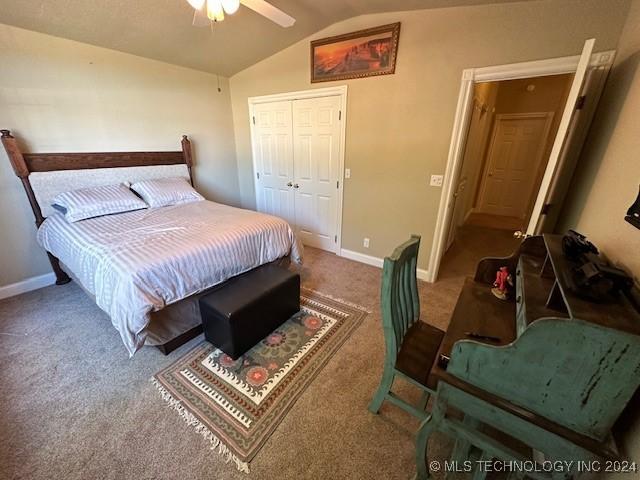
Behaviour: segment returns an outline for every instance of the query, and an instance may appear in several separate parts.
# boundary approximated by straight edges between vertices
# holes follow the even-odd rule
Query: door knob
[[[292,186],[296,189],[300,188],[298,187],[300,186],[296,183]]]
[[[293,186],[292,182],[288,182],[287,185],[288,187],[292,187]]]
[[[513,232],[513,236],[518,239],[522,239],[527,237],[528,235],[520,230]]]

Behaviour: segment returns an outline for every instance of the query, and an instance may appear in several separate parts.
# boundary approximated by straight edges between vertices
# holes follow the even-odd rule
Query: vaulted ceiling
[[[296,18],[296,25],[287,29],[281,28],[245,7],[215,26],[213,32],[208,28],[192,27],[193,8],[184,0],[0,0],[0,23],[7,24],[200,70],[229,76],[259,61],[333,23],[358,15],[383,12],[509,2],[518,0],[271,0],[272,4]]]

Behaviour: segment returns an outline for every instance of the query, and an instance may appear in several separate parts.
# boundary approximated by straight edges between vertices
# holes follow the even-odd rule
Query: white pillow
[[[205,200],[189,183],[185,178],[179,177],[169,177],[157,179],[140,181],[131,185],[131,189],[135,191],[151,207],[160,207]]]
[[[74,222],[99,216],[125,212],[147,208],[148,206],[139,198],[124,184],[112,185],[85,188],[62,193],[57,195],[52,201],[52,205],[55,209],[64,213],[66,219],[70,222]]]

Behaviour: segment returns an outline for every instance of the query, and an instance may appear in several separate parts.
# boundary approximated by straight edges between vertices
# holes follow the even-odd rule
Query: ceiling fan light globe
[[[218,22],[224,20],[224,11],[222,5],[221,0],[207,0],[207,15],[210,20]]]
[[[206,1],[207,0],[187,0],[188,3],[196,10],[200,10],[203,8]]]
[[[236,13],[239,8],[240,4],[240,0],[221,0],[222,8],[223,6],[224,12],[225,12],[230,15]]]

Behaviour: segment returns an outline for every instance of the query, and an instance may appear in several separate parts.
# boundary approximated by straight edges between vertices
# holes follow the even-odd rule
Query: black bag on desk
[[[570,287],[573,292],[592,301],[606,303],[614,300],[615,296],[622,292],[629,296],[634,284],[633,279],[623,270],[610,266],[599,254],[598,249],[581,234],[570,229],[562,241],[563,253],[574,265],[572,272],[571,283]]]

